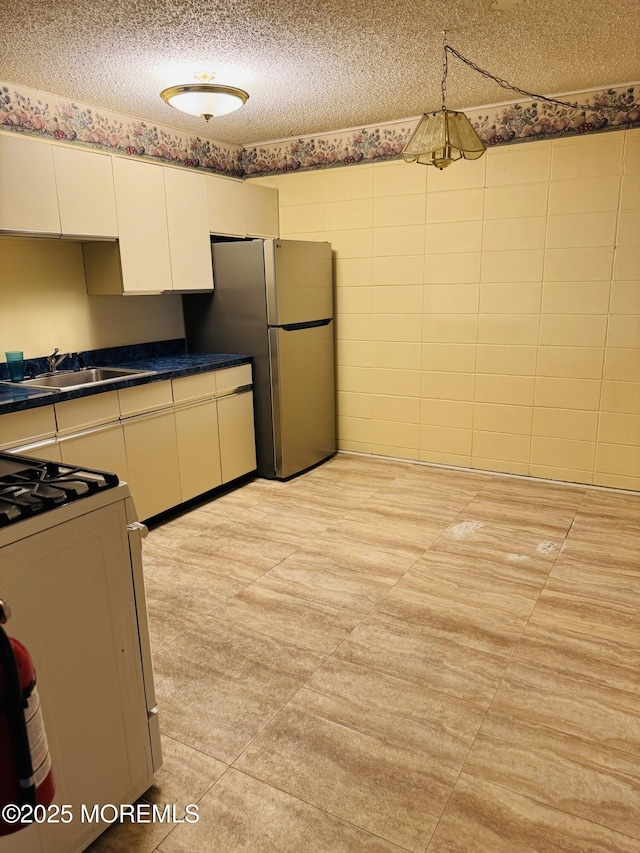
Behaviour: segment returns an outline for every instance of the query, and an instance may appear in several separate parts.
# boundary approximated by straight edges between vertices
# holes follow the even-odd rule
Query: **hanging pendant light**
[[[516,86],[482,68],[446,43],[446,33],[443,40],[442,110],[423,115],[402,153],[403,159],[408,162],[417,162],[442,169],[459,159],[478,159],[486,150],[485,146],[464,113],[446,110],[446,81],[448,69],[448,52],[453,55],[473,70],[505,89],[534,100],[585,113],[594,110],[594,105],[568,102],[531,92]],[[513,5],[518,5],[517,0],[508,0]],[[494,8],[508,8],[504,5]],[[507,0],[500,0],[505,4]]]
[[[164,89],[160,94],[164,101],[173,107],[188,114],[201,117],[208,121],[213,117],[224,115],[239,109],[249,98],[248,93],[236,87],[226,86],[210,83],[216,75],[204,73],[195,76],[197,83],[174,86]]]
[[[446,38],[443,42],[443,72],[441,84],[442,96],[442,106],[441,110],[423,115],[402,153],[403,159],[407,162],[416,162],[427,165],[432,165],[441,170],[459,159],[477,160],[487,149],[464,113],[446,109],[446,81],[448,69],[447,45]]]
[[[441,170],[457,159],[477,159],[487,150],[464,113],[444,109],[423,116],[412,136],[403,151],[404,161],[432,165]]]

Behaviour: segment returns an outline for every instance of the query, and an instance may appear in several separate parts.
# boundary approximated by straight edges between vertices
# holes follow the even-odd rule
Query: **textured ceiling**
[[[547,94],[639,80],[640,17],[636,0],[525,0],[511,11],[492,11],[490,0],[329,0],[295,4],[289,0],[23,0],[19,4],[0,0],[0,79],[214,139],[243,144],[340,129],[411,117],[440,106],[441,46],[443,29],[454,47],[486,69],[524,89]],[[188,81],[200,71],[217,71],[217,82],[244,87],[251,97],[241,110],[209,122],[181,114],[161,101],[158,91],[167,86]],[[511,100],[516,97],[450,57],[447,105],[454,109]]]

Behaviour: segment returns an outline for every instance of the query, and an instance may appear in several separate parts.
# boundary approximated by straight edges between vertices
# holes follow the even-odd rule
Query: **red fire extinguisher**
[[[34,666],[29,652],[21,642],[8,636],[0,626],[0,813],[0,836],[10,834],[34,822],[33,810],[25,807],[47,806],[51,804],[55,793],[55,784],[37,688]],[[5,601],[0,601],[0,625],[5,623],[12,613]],[[8,803],[21,807],[20,811],[3,809]],[[4,820],[5,813],[10,820]]]

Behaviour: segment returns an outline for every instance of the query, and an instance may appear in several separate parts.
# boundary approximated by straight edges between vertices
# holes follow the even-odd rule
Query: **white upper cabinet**
[[[0,133],[0,234],[58,236],[82,240],[87,288],[90,294],[138,294],[213,290],[210,234],[272,238],[279,236],[278,191],[274,187],[135,159],[35,140],[15,133]]]
[[[136,293],[166,291],[172,290],[172,282],[169,243],[165,202],[164,169],[154,164],[117,157],[113,159],[113,166],[119,234],[120,253],[124,291]]]
[[[0,231],[61,235],[61,228],[57,197],[52,148],[50,144],[12,134],[8,135],[0,134]]]
[[[131,159],[113,157],[113,168],[119,237],[118,244],[84,243],[83,249],[88,293],[96,294],[123,293],[139,294],[178,291],[213,290],[213,280],[208,222],[207,175]]]
[[[209,225],[209,233],[244,237],[246,233],[244,183],[240,180],[214,176],[206,176],[207,186]]]
[[[246,231],[247,236],[268,237],[279,237],[278,190],[275,188],[247,181],[244,185],[245,197]]]
[[[237,236],[279,237],[278,192],[275,188],[249,182],[210,175],[207,180],[209,211],[209,231],[214,234]]]
[[[173,289],[181,291],[200,290],[213,290],[213,279],[209,227],[207,188],[207,175],[169,167],[164,167],[167,220]]]
[[[160,166],[137,160],[114,157],[112,162],[119,236],[118,243],[84,243],[83,249],[87,289],[90,294],[149,293],[172,291],[172,277],[165,200],[164,169]]]
[[[118,235],[118,226],[111,155],[59,146],[52,146],[52,149],[62,234],[66,236],[89,236],[115,239]]]

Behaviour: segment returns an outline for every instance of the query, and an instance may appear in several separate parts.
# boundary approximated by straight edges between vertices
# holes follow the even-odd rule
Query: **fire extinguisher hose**
[[[6,714],[16,773],[18,775],[23,804],[35,805],[37,796],[24,711],[23,693],[17,666],[10,640],[3,628],[0,625],[0,665],[3,669],[5,688]]]

